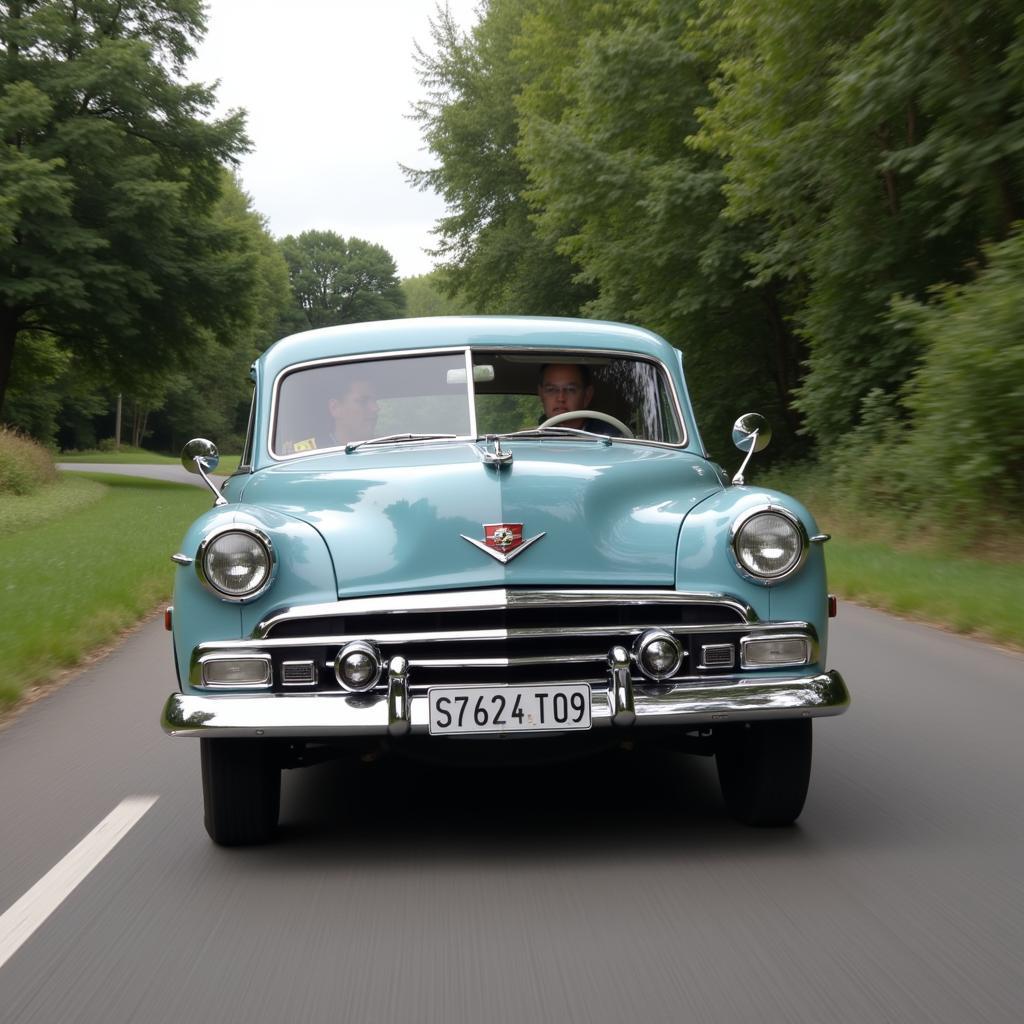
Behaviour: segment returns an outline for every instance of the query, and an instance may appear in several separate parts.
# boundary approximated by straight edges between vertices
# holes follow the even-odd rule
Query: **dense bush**
[[[920,345],[921,361],[898,398],[874,392],[863,401],[861,423],[842,444],[836,479],[837,486],[861,503],[975,533],[1001,523],[1004,516],[1024,499],[1024,433],[1019,429],[1024,396],[1024,228],[1020,227],[1006,241],[986,247],[983,263],[969,284],[936,287],[927,303],[903,299],[894,301],[890,316],[894,327],[912,333]]]
[[[23,495],[30,493],[44,484],[56,480],[56,472],[52,456],[47,449],[13,430],[0,426],[0,495],[6,494]]]

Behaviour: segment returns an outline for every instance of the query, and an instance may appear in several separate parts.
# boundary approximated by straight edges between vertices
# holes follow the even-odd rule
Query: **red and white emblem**
[[[484,541],[462,535],[463,538],[504,564],[523,551],[527,547],[544,536],[544,532],[527,539],[523,538],[523,523],[500,523],[498,524],[483,524],[484,534]]]
[[[520,546],[523,542],[522,530],[524,525],[520,523],[512,523],[508,524],[484,524],[484,530],[485,534],[484,543],[489,547],[506,554]]]

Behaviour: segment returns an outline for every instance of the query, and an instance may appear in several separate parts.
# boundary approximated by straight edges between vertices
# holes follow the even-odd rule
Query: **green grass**
[[[932,523],[913,523],[876,507],[858,515],[858,503],[835,491],[813,467],[803,466],[766,475],[754,481],[797,495],[812,510],[820,528],[834,537],[825,547],[829,589],[840,596],[899,615],[925,620],[957,631],[1018,648],[1024,648],[1024,529],[1008,519],[998,535],[989,532],[982,543],[966,546]]]
[[[54,482],[26,495],[0,495],[0,538],[5,538],[22,529],[38,526],[57,518],[69,515],[103,497],[106,492],[101,484],[85,475],[73,475],[68,473],[62,475]]]
[[[920,550],[899,550],[879,541],[853,539],[836,533],[826,550],[830,588],[844,597],[898,614],[942,624],[958,632],[972,634],[1017,647],[1024,647],[1024,625],[1021,614],[1024,604],[1024,566],[1013,561],[1002,565],[948,552]]]
[[[0,604],[4,610],[0,616],[0,707],[14,703],[27,687],[79,662],[85,654],[114,638],[170,593],[174,568],[169,559],[192,519],[209,507],[209,495],[193,487],[110,475],[88,474],[94,486],[102,484],[101,492],[61,517],[30,525],[23,517],[17,532],[0,534]]]
[[[123,445],[120,451],[89,451],[61,453],[57,461],[69,463],[134,465],[139,464],[161,464],[176,465],[180,464],[180,458],[161,454]],[[237,469],[240,459],[240,454],[222,454],[215,475],[222,476],[229,475]]]

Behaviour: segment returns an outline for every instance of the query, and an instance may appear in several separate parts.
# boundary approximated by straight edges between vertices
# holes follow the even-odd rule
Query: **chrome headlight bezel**
[[[771,586],[791,577],[802,568],[808,557],[810,546],[809,536],[806,528],[798,516],[784,507],[769,504],[756,506],[745,510],[734,520],[730,532],[730,549],[733,556],[735,569],[743,578],[763,586]],[[785,521],[792,527],[799,546],[796,556],[779,571],[771,574],[760,572],[745,563],[740,553],[740,543],[744,529],[755,519],[769,514]]]
[[[194,564],[197,576],[202,585],[212,594],[220,600],[233,603],[244,603],[256,599],[267,591],[276,578],[278,562],[273,544],[269,536],[257,527],[246,524],[228,524],[214,530],[203,539],[197,549]],[[207,558],[217,541],[230,534],[243,534],[255,540],[264,553],[267,563],[267,571],[256,587],[243,593],[233,593],[223,589],[211,578],[207,568]]]

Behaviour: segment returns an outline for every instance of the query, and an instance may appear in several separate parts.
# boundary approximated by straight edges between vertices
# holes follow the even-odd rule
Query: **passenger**
[[[299,440],[285,447],[285,454],[307,452],[340,446],[350,442],[365,440],[374,437],[379,411],[379,407],[375,388],[371,382],[364,378],[355,377],[349,380],[339,396],[329,398],[326,403],[330,426],[326,426],[314,436]]]
[[[330,445],[339,445],[355,441],[365,440],[374,436],[379,410],[376,392],[372,384],[364,378],[353,378],[342,396],[328,400],[328,410],[334,423]]]

